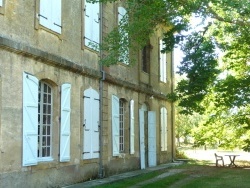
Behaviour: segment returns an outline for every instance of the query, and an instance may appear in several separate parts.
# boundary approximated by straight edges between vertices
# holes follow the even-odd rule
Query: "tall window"
[[[99,7],[99,3],[89,3],[85,0],[84,0],[85,4],[84,2],[84,45],[94,50],[98,51],[99,49],[100,37],[99,39],[100,31],[100,26]]]
[[[40,10],[38,16],[39,16],[40,24],[45,27],[51,30],[60,34],[61,34],[61,27],[62,29],[61,22],[61,0],[40,0]]]
[[[129,50],[128,46],[129,46],[128,34],[126,30],[124,29],[127,27],[125,27],[128,17],[126,9],[123,7],[118,7],[118,23],[120,39],[119,60],[118,58],[118,60],[123,63],[125,64],[129,64]]]
[[[160,61],[159,59],[160,68],[159,72],[160,76],[160,81],[166,83],[167,81],[167,69],[166,62],[167,64],[166,59],[166,53],[162,53],[163,47],[163,42],[164,41],[160,40],[160,45],[159,43],[160,47],[159,53]]]
[[[0,0],[0,7],[3,6],[3,0]]]
[[[124,105],[124,102],[121,98],[119,101],[119,150],[120,152],[124,152],[124,107],[125,109]]]
[[[38,105],[38,157],[50,157],[51,155],[52,132],[52,91],[51,87],[47,84],[43,82],[39,82],[39,86]]]
[[[151,45],[149,44],[145,46],[144,47],[142,51],[142,69],[145,73],[149,73],[150,57],[150,53]]]

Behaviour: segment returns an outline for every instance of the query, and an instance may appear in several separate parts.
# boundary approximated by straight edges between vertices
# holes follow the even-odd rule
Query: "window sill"
[[[53,158],[51,157],[42,157],[37,159],[39,163],[40,162],[49,162],[53,161]]]

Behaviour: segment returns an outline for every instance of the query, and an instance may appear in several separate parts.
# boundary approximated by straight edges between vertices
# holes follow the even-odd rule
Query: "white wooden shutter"
[[[92,156],[91,149],[92,141],[91,137],[92,127],[92,112],[91,95],[91,90],[89,89],[84,91],[84,108],[83,125],[83,159],[90,159]]]
[[[161,120],[160,118],[161,123],[160,121],[161,125],[161,151],[164,151],[165,147],[164,142],[165,144],[165,140],[164,137],[165,139],[164,134],[165,130],[164,129],[164,115],[163,108],[161,108],[160,112],[160,116]]]
[[[61,6],[61,0],[53,0],[49,3],[52,3],[51,18],[51,29],[56,32],[60,34],[61,34],[61,29],[62,25],[61,20],[61,14],[62,16],[61,11],[62,11]]]
[[[140,133],[140,161],[141,169],[145,169],[145,141],[144,126],[144,113],[145,111],[141,109],[139,109],[139,117]]]
[[[51,21],[50,23],[51,15],[51,1],[49,0],[40,0],[40,9],[39,16],[40,24],[44,26],[44,27],[51,28]]]
[[[83,123],[84,137],[83,142],[84,140],[83,147],[83,159],[85,159],[98,158],[99,156],[99,96],[98,92],[91,88],[84,91],[84,112]]]
[[[0,6],[3,6],[3,0],[0,0]]]
[[[99,14],[99,3],[96,3],[92,4],[93,8],[92,7],[93,12],[92,17],[93,15],[93,31],[92,40],[97,44],[99,44],[100,40],[99,42],[100,30],[100,25],[99,27],[100,22],[99,19],[100,21]]]
[[[70,114],[71,110],[70,106],[71,94],[71,84],[67,83],[61,86],[61,122],[60,141],[60,162],[63,162],[70,161]]]
[[[135,137],[134,128],[134,100],[131,100],[130,103],[130,154],[134,154],[135,153],[134,146],[134,142],[135,138],[133,137]]]
[[[149,111],[148,114],[148,163],[149,167],[156,166],[156,115],[155,111]]]
[[[167,112],[166,108],[163,108],[163,112],[164,122],[163,128],[164,126],[164,151],[167,151],[167,146],[168,142],[167,144],[168,135],[167,137],[168,132],[167,123]]]
[[[99,11],[100,11],[99,7],[99,3],[94,3],[94,4],[86,2],[86,0],[85,1],[85,18],[84,22],[85,28],[85,35],[84,33],[85,39],[84,38],[85,44],[85,46],[87,46],[91,48],[93,48],[93,44],[96,45],[98,45],[100,41],[99,37],[100,35],[100,24]]]
[[[160,81],[165,82],[167,81],[167,77],[166,72],[167,71],[166,68],[166,53],[161,53],[161,51],[163,48],[163,42],[164,41],[160,40],[160,53],[159,51],[160,55],[160,63],[159,61],[160,65]]]
[[[22,160],[23,166],[27,166],[36,165],[37,163],[38,140],[38,86],[39,82],[37,78],[24,72],[23,75],[23,162]]]
[[[112,95],[112,136],[113,152],[113,156],[118,156],[119,154],[119,98],[114,95]]]
[[[92,103],[92,158],[99,158],[99,151],[100,153],[99,144],[99,93],[92,89],[92,94],[93,98]]]

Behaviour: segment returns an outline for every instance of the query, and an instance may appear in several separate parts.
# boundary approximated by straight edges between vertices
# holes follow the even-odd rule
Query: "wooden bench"
[[[216,166],[220,165],[218,164],[220,160],[222,162],[222,166],[224,166],[224,161],[223,157],[218,155],[215,153],[216,165]]]

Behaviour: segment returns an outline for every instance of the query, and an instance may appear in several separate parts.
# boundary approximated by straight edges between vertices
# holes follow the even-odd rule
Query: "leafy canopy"
[[[164,52],[170,52],[179,44],[184,54],[184,58],[180,64],[178,73],[186,76],[177,85],[174,93],[169,93],[167,96],[169,100],[178,101],[178,105],[182,108],[182,113],[187,114],[192,114],[195,112],[208,115],[215,114],[213,121],[208,120],[204,125],[215,124],[221,127],[221,133],[225,123],[232,128],[240,127],[237,136],[243,138],[244,128],[250,128],[249,118],[250,104],[250,52],[250,5],[249,0],[127,0],[125,1],[118,1],[124,3],[127,13],[116,28],[105,37],[101,47],[105,55],[101,61],[104,65],[109,66],[117,63],[120,55],[128,49],[130,54],[129,60],[131,65],[136,62],[133,59],[133,53],[145,46],[150,36],[154,34],[155,30],[163,26],[170,29],[164,33],[163,41],[165,45]],[[201,24],[194,30],[191,26],[191,21],[194,16],[201,20]],[[98,2],[106,3],[115,2],[118,0],[88,0],[93,3]],[[228,119],[227,123],[221,120],[221,119]],[[250,142],[245,140],[245,143]]]

